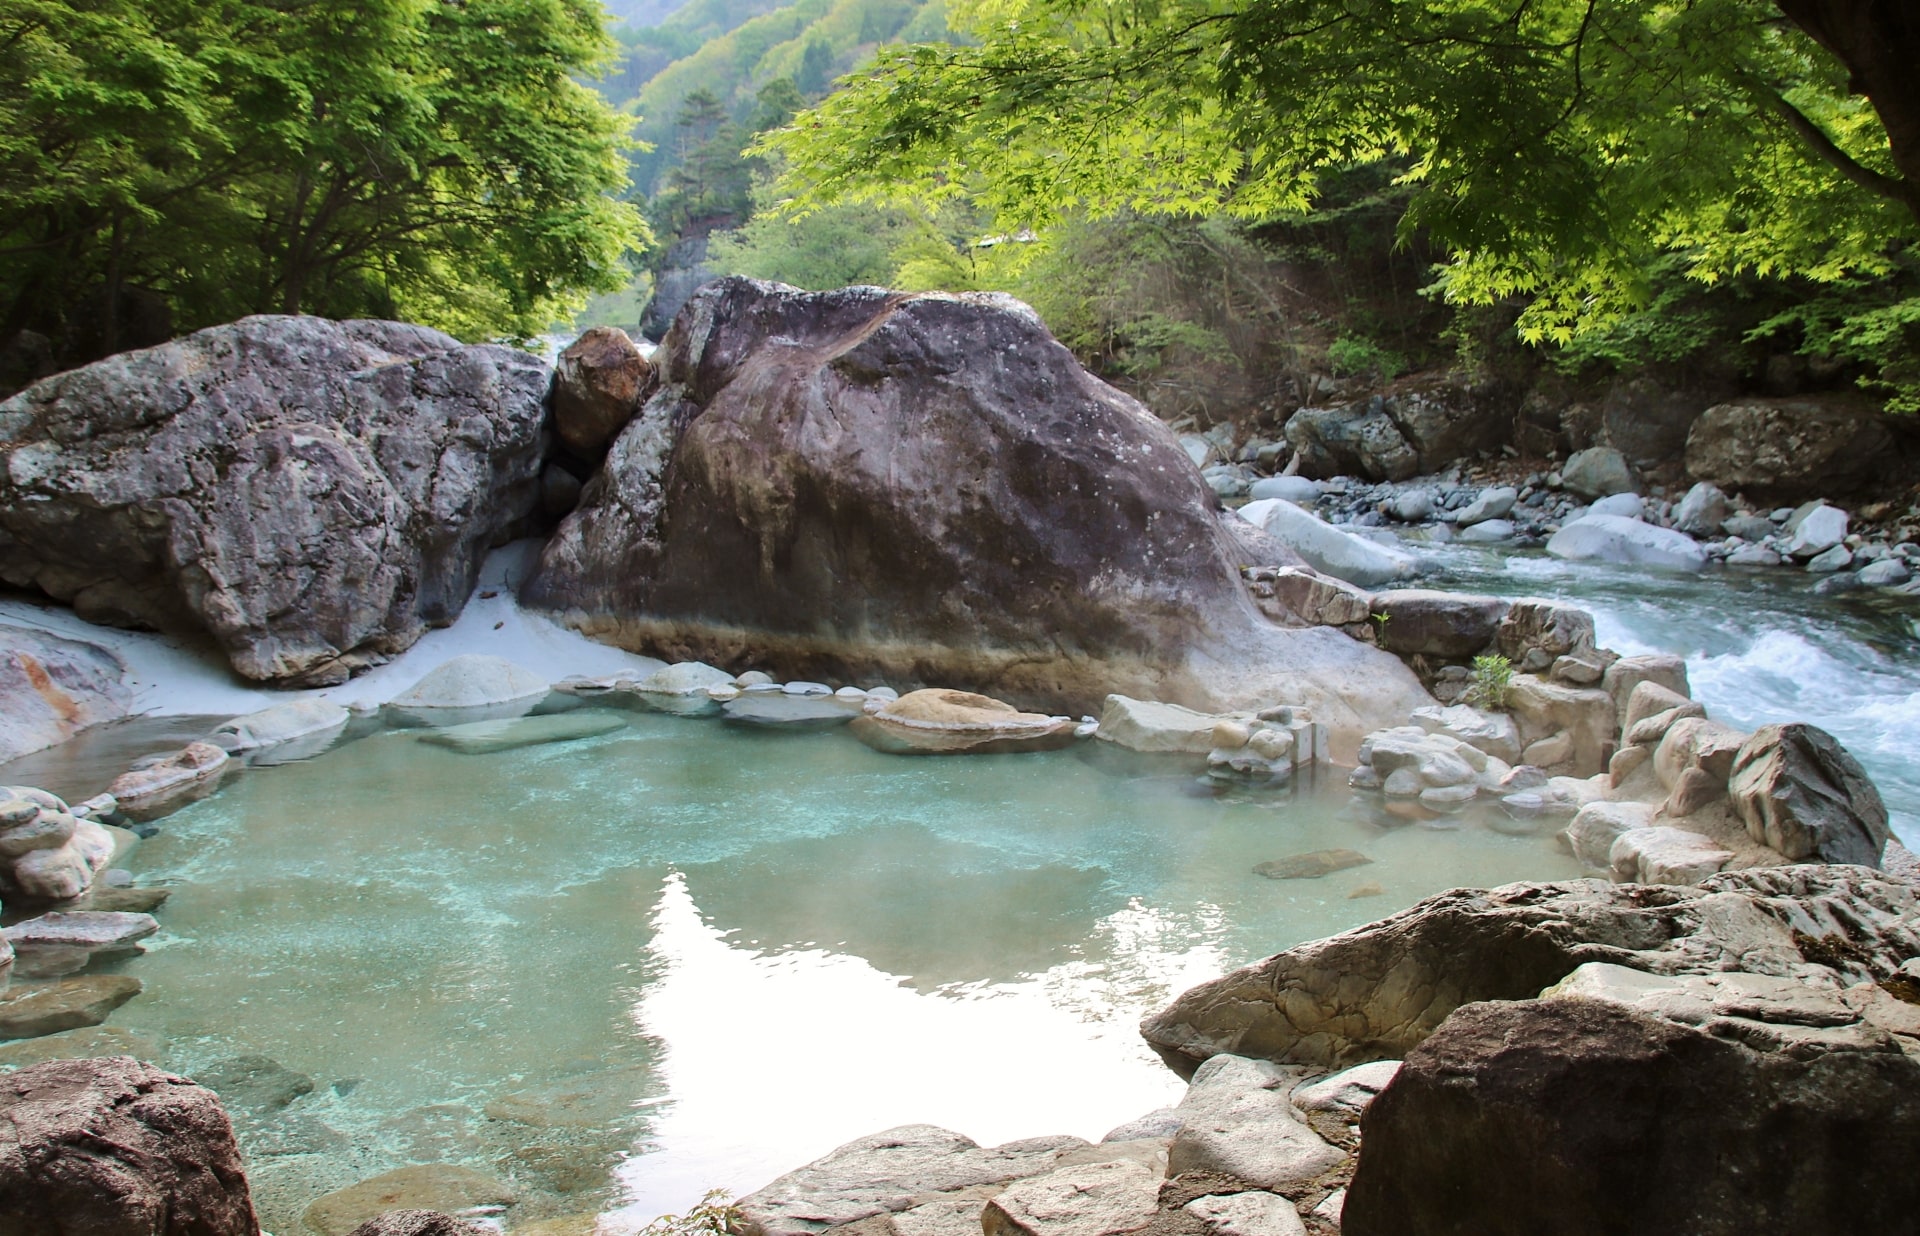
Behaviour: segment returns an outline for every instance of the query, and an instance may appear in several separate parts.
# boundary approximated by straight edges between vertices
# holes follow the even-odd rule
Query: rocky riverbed
[[[262,1056],[210,1061],[196,1085],[131,1061],[160,1047],[117,1023],[167,934],[169,888],[141,884],[132,853],[276,767],[399,737],[453,761],[615,742],[637,714],[836,742],[873,760],[1052,760],[1173,773],[1198,804],[1292,803],[1310,784],[1337,790],[1352,828],[1512,840],[1594,877],[1453,892],[1197,986],[1146,1019],[1145,1038],[1190,1085],[1183,1100],[1094,1142],[1051,1136],[983,1149],[955,1132],[915,1125],[857,1140],[740,1201],[742,1230],[1106,1236],[1125,1232],[1738,1231],[1785,1217],[1814,1232],[1893,1224],[1915,1203],[1897,1150],[1913,1140],[1910,1070],[1920,1045],[1914,864],[1869,773],[1833,735],[1790,716],[1737,718],[1696,698],[1681,657],[1608,648],[1592,615],[1565,601],[1425,589],[1436,545],[1540,548],[1557,560],[1666,575],[1793,570],[1819,596],[1911,593],[1920,512],[1894,501],[1846,506],[1806,487],[1859,479],[1848,460],[1898,452],[1870,415],[1735,402],[1699,413],[1683,436],[1688,486],[1610,444],[1512,464],[1480,438],[1472,408],[1427,392],[1293,414],[1283,439],[1175,432],[1080,369],[1024,306],[996,297],[805,292],[729,279],[693,294],[654,362],[604,331],[563,351],[557,366],[391,324],[258,317],[47,380],[0,405],[0,574],[97,620],[163,630],[176,650],[207,641],[240,677],[308,691],[266,708],[213,708],[204,730],[109,768],[110,785],[9,787],[0,803],[0,879],[12,989],[0,997],[17,1146],[0,1149],[0,1195],[46,1199],[46,1168],[102,1105],[131,1111],[126,1146],[178,1124],[196,1130],[162,1167],[141,1151],[131,1185],[102,1190],[100,1232],[136,1232],[153,1195],[193,1195],[201,1233],[252,1234],[258,1217],[339,1236],[391,1209],[447,1210],[553,1236],[595,1223],[563,1202],[617,1153],[588,1109],[638,1100],[614,1074],[496,1097],[487,1120],[553,1130],[498,1161],[536,1193],[415,1144],[407,1163],[341,1180],[351,1137],[306,1105],[316,1080]],[[150,691],[114,650],[54,621],[6,629],[9,756],[79,744]],[[1368,854],[1331,845],[1244,864],[1257,884],[1338,879],[1366,898]],[[493,614],[507,651],[384,663]],[[1673,1102],[1723,1135],[1713,1163],[1660,1149]],[[1762,1113],[1824,1152],[1781,1164],[1746,1134]],[[526,532],[525,575],[488,586],[488,549]],[[516,589],[530,608],[627,652],[592,646],[505,608]],[[254,1192],[238,1173],[230,1112],[253,1156]],[[1607,1165],[1638,1155],[1630,1198]]]

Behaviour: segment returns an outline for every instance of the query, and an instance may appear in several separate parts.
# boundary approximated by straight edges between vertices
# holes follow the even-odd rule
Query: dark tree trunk
[[[1903,182],[1905,203],[1920,219],[1920,4],[1910,0],[1775,0],[1785,16],[1837,57],[1850,74],[1850,90],[1868,99],[1880,117],[1889,138],[1892,158]]]

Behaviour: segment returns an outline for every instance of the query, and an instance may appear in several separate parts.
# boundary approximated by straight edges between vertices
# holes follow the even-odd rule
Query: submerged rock
[[[353,1230],[350,1236],[494,1236],[495,1229],[474,1224],[438,1211],[419,1209],[401,1209],[386,1212],[369,1219]],[[590,1225],[583,1236],[593,1236]]]
[[[8,1236],[259,1236],[242,1160],[229,1121],[212,1091],[124,1056],[43,1063],[0,1077],[0,1215],[6,1216]]]
[[[721,711],[727,722],[764,728],[807,729],[827,729],[849,724],[859,715],[857,711],[829,696],[790,695],[778,690],[769,692],[747,693],[721,704]]]
[[[1352,849],[1328,849],[1302,853],[1260,863],[1253,868],[1254,873],[1270,879],[1320,878],[1338,871],[1373,863],[1372,859]]]
[[[1039,711],[1080,713],[1112,691],[1224,710],[1291,698],[1353,736],[1427,701],[1403,666],[1333,630],[1280,630],[1257,613],[1237,576],[1240,565],[1294,563],[1282,546],[1225,513],[1170,431],[1141,405],[1088,375],[1024,305],[993,295],[903,295],[865,287],[816,294],[732,277],[708,285],[687,302],[663,346],[663,386],[612,446],[605,466],[549,544],[523,598],[583,632],[639,651],[724,664],[774,662],[796,678],[941,682]]]
[[[16,984],[0,998],[0,1039],[27,1039],[63,1031],[102,1024],[113,1011],[143,990],[139,979],[123,975],[88,975],[29,985]]]
[[[101,646],[12,625],[0,625],[0,764],[52,746],[89,727],[126,716],[133,696],[124,681],[125,667],[116,654]]]
[[[62,1031],[29,1039],[0,1043],[0,1066],[18,1068],[54,1060],[85,1059],[116,1056],[127,1056],[150,1062],[158,1058],[163,1048],[163,1041],[157,1035],[120,1027],[102,1025]]]
[[[1808,1059],[1750,1047],[1736,1035],[1706,1033],[1611,1002],[1558,998],[1464,1006],[1408,1056],[1398,1075],[1367,1111],[1362,1148],[1341,1219],[1346,1236],[1425,1236],[1468,1231],[1487,1236],[1600,1236],[1604,1233],[1726,1233],[1775,1231],[1838,1236],[1907,1229],[1920,1202],[1920,1180],[1912,1171],[1909,1149],[1920,1137],[1920,1063],[1896,1050],[1834,1051]]]
[[[348,1236],[367,1220],[394,1210],[462,1211],[471,1207],[509,1205],[516,1199],[510,1185],[469,1168],[444,1164],[403,1167],[322,1196],[309,1205],[301,1219],[318,1236]]]
[[[123,353],[40,382],[0,406],[0,579],[45,592],[95,622],[210,633],[242,677],[298,685],[327,685],[409,648],[429,626],[449,622],[465,607],[485,552],[534,508],[543,443],[548,369],[536,356],[503,346],[467,346],[434,331],[396,323],[260,315],[144,350]]]
[[[490,754],[537,745],[571,741],[604,734],[626,727],[625,719],[614,713],[597,710],[578,710],[558,714],[469,723],[434,729],[423,734],[420,741],[468,755]]]
[[[1002,753],[1054,749],[1074,742],[1076,723],[1072,719],[1022,712],[1003,702],[971,693],[937,689],[914,691],[868,712],[853,722],[852,733],[874,749],[900,754]]]

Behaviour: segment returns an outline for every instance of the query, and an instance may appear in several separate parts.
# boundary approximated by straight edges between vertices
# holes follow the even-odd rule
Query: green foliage
[[[789,219],[770,211],[757,214],[740,229],[714,235],[708,251],[708,264],[719,273],[742,274],[816,291],[857,284],[892,285],[899,263],[894,254],[914,225],[908,211],[847,203],[823,209],[800,219]]]
[[[1511,662],[1504,656],[1493,654],[1478,656],[1474,660],[1468,686],[1462,698],[1471,706],[1491,710],[1501,710],[1507,707],[1511,698],[1513,670]]]
[[[729,1196],[725,1189],[715,1189],[705,1194],[702,1200],[683,1215],[667,1214],[659,1216],[640,1230],[640,1236],[732,1236],[739,1231],[742,1217],[740,1210],[728,1200]]]
[[[88,302],[139,286],[166,297],[180,326],[195,326],[264,310],[407,317],[470,337],[534,334],[593,290],[617,287],[628,278],[623,258],[645,235],[636,211],[608,196],[623,183],[625,123],[575,78],[598,67],[610,46],[592,0],[318,0],[295,6],[260,0],[8,0],[0,16],[0,322],[65,334]]]
[[[1398,375],[1406,370],[1407,364],[1402,356],[1366,338],[1344,333],[1327,346],[1327,361],[1334,377],[1361,376],[1376,381],[1383,381]]]
[[[1879,277],[1920,231],[1877,113],[1849,90],[1847,71],[1764,0],[1532,0],[1369,0],[1162,0],[1094,5],[1036,0],[975,0],[954,16],[974,44],[888,49],[837,93],[765,143],[788,161],[784,189],[799,201],[974,198],[1009,228],[1117,212],[1295,218],[1319,202],[1328,178],[1360,165],[1391,163],[1406,194],[1400,238],[1427,238],[1449,257],[1437,289],[1455,302],[1491,304],[1517,298],[1526,339],[1564,343],[1647,305],[1655,259],[1674,254],[1699,282],[1750,274],[1831,283]],[[1875,329],[1864,321],[1855,335],[1865,348]]]
[[[795,0],[742,21],[656,70],[624,100],[639,116],[635,135],[655,148],[634,158],[633,179],[644,194],[663,188],[678,157],[673,139],[673,120],[686,97],[697,90],[712,93],[733,119],[746,119],[762,87],[783,77],[793,80],[806,97],[814,99],[876,43],[891,39],[921,16],[928,0]]]

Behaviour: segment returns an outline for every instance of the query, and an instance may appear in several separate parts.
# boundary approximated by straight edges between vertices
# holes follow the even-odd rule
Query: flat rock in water
[[[306,1209],[302,1221],[318,1236],[348,1236],[369,1219],[394,1210],[425,1210],[456,1212],[478,1206],[511,1204],[516,1196],[509,1185],[469,1168],[443,1164],[404,1167],[320,1197]]]
[[[99,949],[127,945],[156,933],[160,925],[149,914],[87,910],[67,912],[53,912],[26,920],[4,930],[4,936],[17,949],[41,946],[60,946]]]
[[[159,1036],[120,1027],[93,1026],[60,1032],[35,1038],[0,1044],[0,1067],[24,1067],[52,1060],[81,1059],[114,1056],[131,1056],[137,1059],[152,1061],[162,1052],[163,1044]]]
[[[1371,858],[1351,849],[1338,848],[1302,853],[1258,864],[1254,869],[1255,873],[1270,879],[1319,878],[1338,871],[1372,863]]]
[[[797,696],[776,692],[745,694],[724,704],[722,709],[725,719],[733,723],[774,728],[819,729],[848,724],[859,714],[846,705],[835,701],[832,696]]]
[[[875,749],[894,754],[986,754],[1055,749],[1073,743],[1076,723],[1070,719],[1019,711],[1001,701],[971,693],[941,689],[915,691],[854,720],[854,736]]]
[[[140,887],[114,888],[97,884],[84,902],[87,909],[105,913],[151,913],[165,903],[171,895],[173,889],[160,887]]]
[[[122,975],[93,975],[61,979],[50,983],[15,987],[0,998],[0,1039],[28,1039],[67,1030],[99,1025],[116,1009],[142,990],[139,979]]]
[[[608,733],[627,725],[623,718],[611,712],[582,710],[547,715],[475,722],[435,729],[421,735],[420,741],[470,755],[489,754],[537,745],[576,740]]]

